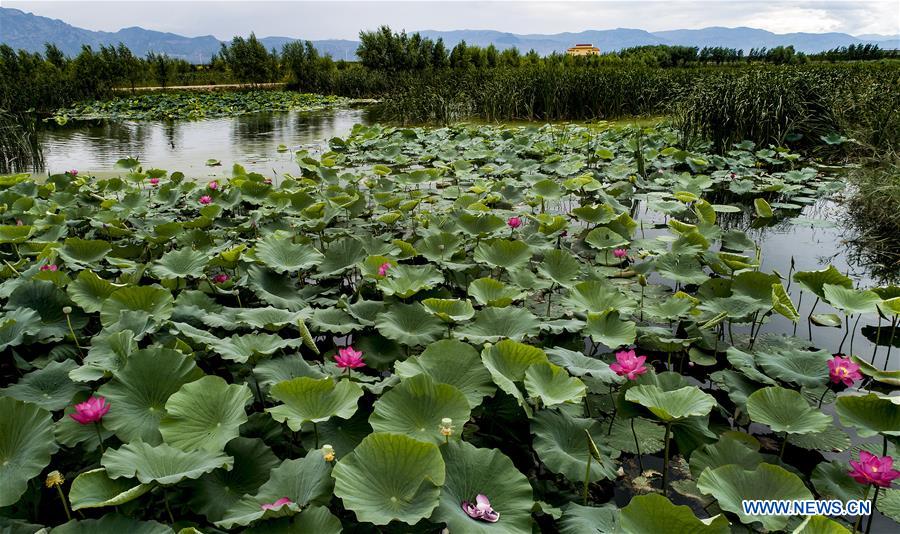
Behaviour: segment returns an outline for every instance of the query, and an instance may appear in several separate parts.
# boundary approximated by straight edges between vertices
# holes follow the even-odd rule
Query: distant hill
[[[887,49],[900,49],[900,36],[868,35],[856,37],[842,33],[801,33],[777,34],[763,30],[743,27],[733,28],[712,27],[696,30],[677,30],[653,32],[637,29],[590,30],[576,33],[540,34],[518,34],[489,30],[419,31],[423,35],[433,39],[442,38],[447,46],[451,47],[464,40],[469,44],[484,46],[492,44],[501,49],[516,47],[524,53],[532,49],[543,55],[562,51],[576,43],[592,43],[603,51],[612,51],[634,46],[663,44],[697,46],[720,46],[743,49],[792,45],[799,51],[813,53],[851,44],[873,43]],[[45,42],[53,42],[68,55],[76,55],[84,43],[95,47],[122,42],[138,55],[144,56],[149,52],[163,53],[197,63],[208,61],[220,47],[220,41],[212,35],[189,37],[135,27],[125,28],[115,32],[92,31],[70,25],[60,20],[38,16],[15,9],[0,7],[0,43],[30,51],[43,51]],[[358,41],[333,39],[313,41],[318,50],[337,59],[354,59]],[[267,48],[281,49],[282,45],[299,38],[273,36],[260,38]]]

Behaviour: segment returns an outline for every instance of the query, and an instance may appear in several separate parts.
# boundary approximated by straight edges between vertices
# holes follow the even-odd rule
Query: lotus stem
[[[812,327],[811,318],[819,301],[819,297],[817,296],[812,307],[811,308],[809,313],[807,317],[808,326],[809,330],[809,338],[812,342]]]
[[[865,530],[865,534],[869,534],[876,514],[874,512],[869,515],[869,519]],[[876,486],[875,493],[872,500],[871,504],[873,509],[875,509],[880,488]]]
[[[787,439],[788,435],[785,431],[783,438],[779,452],[778,456],[779,460],[783,460],[783,458],[785,451],[787,443]]]
[[[95,428],[98,438],[101,454],[105,454],[105,449],[103,443],[103,439],[99,421],[95,421],[94,424]]]
[[[859,532],[859,528],[863,517],[860,513],[857,518],[854,524],[853,531],[852,529],[853,534]],[[867,499],[869,492],[872,486],[867,484],[865,493],[863,497],[863,501]]]
[[[801,309],[803,296],[803,292],[801,291],[798,299],[797,310]],[[793,326],[793,330],[792,335],[796,337],[797,326],[798,328],[799,321],[794,321]]]
[[[829,388],[827,384],[825,388],[825,389],[818,402],[818,408],[821,408],[824,398],[827,394],[829,392]]]
[[[166,489],[164,489],[163,492],[165,508],[169,519],[172,524],[176,523],[175,522],[169,503],[168,497],[168,493]]]
[[[889,341],[887,354],[885,359],[884,368],[885,372],[887,370],[891,352],[893,345],[897,327],[898,321],[898,316],[894,316],[892,320],[892,327],[890,339]]]
[[[315,438],[315,447],[313,448],[318,449],[319,447],[319,436],[316,422],[312,422]]]
[[[855,335],[858,325],[859,322],[862,314],[857,314],[857,317],[852,330],[851,332],[849,354],[852,355],[853,353],[853,347]]]
[[[547,304],[546,313],[545,313],[548,317],[549,319],[549,315],[551,310],[552,296],[555,284],[555,282],[553,282],[550,287],[548,291],[547,298]]]
[[[873,351],[870,364],[874,365],[875,359],[880,341],[881,327],[882,321],[882,317],[880,313],[878,313],[878,323],[876,331],[876,339],[874,344]]]
[[[593,456],[590,450],[590,445],[588,445],[588,457],[583,490],[583,502],[586,507],[588,503],[589,484],[590,482],[591,464]]]
[[[607,435],[611,435],[611,431],[614,423],[617,412],[615,401],[612,391],[612,386],[610,386],[609,395],[612,403],[613,409],[611,417]]]
[[[842,347],[848,336],[849,332],[849,315],[845,315],[845,330],[844,335],[839,346],[838,352],[839,354],[843,354]]]
[[[669,421],[665,426],[664,445],[664,460],[662,484],[661,488],[664,496],[667,494],[667,489],[669,466],[670,438],[671,424]]]
[[[637,457],[639,466],[642,474],[644,469],[642,461],[642,455],[639,443],[634,426],[634,417],[631,420],[631,429],[634,440],[635,445],[637,452]]]
[[[67,502],[60,485],[56,485],[56,490],[68,521],[71,521],[72,519],[71,513],[67,504]]]
[[[75,344],[79,351],[80,352],[82,348],[79,343],[72,324],[70,318],[70,313],[64,313],[67,323],[68,327],[73,338]]]

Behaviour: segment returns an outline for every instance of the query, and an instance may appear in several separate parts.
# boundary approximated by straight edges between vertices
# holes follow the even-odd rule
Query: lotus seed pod
[[[45,487],[50,488],[61,486],[65,481],[65,477],[58,470],[54,470],[47,474],[45,481]]]

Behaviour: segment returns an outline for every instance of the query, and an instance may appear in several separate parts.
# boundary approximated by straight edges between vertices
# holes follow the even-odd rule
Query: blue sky
[[[860,0],[826,1],[775,0],[759,1],[735,0],[697,0],[501,1],[479,2],[449,1],[224,1],[25,1],[3,0],[3,6],[63,20],[74,25],[94,30],[115,31],[123,27],[136,26],[194,36],[211,34],[222,39],[254,31],[260,36],[280,35],[310,39],[342,38],[354,40],[360,30],[387,24],[396,29],[416,30],[491,29],[516,33],[553,33],[622,27],[653,31],[714,26],[748,26],[780,33],[796,32],[841,32],[853,34],[900,34],[900,0]]]

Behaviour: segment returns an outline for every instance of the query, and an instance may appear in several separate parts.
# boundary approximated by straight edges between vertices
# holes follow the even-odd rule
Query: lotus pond
[[[0,478],[0,523],[12,531],[95,532],[466,532],[803,532],[895,531],[900,520],[900,490],[891,489],[900,428],[897,359],[900,288],[816,264],[811,244],[785,240],[775,269],[759,244],[763,235],[781,228],[826,226],[830,200],[844,187],[840,174],[783,149],[739,144],[723,156],[677,149],[678,133],[664,127],[611,129],[586,126],[402,128],[360,125],[321,152],[296,151],[294,172],[272,177],[234,165],[230,178],[208,181],[122,159],[118,176],[101,178],[73,171],[36,180],[21,174],[0,178],[3,316],[0,320]],[[859,517],[750,516],[742,512],[741,499],[875,499],[874,521]]]

